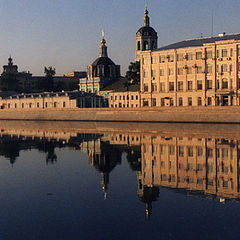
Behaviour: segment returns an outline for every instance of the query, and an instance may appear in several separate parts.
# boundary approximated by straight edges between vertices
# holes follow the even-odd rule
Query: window
[[[232,72],[233,72],[233,65],[231,63],[229,66],[229,71]]]
[[[202,52],[196,52],[196,60],[201,60],[202,58]]]
[[[212,50],[208,50],[207,52],[206,50],[206,59],[212,59]]]
[[[159,62],[162,63],[166,62],[165,61],[165,56],[160,56],[159,58]]]
[[[172,98],[170,98],[170,106],[174,106],[174,102]]]
[[[178,76],[179,75],[183,75],[183,68],[178,68],[177,71]]]
[[[192,97],[188,97],[188,106],[192,106]]]
[[[148,100],[144,99],[143,100],[143,107],[147,107],[148,105]]]
[[[169,153],[170,155],[174,155],[175,153],[175,146],[171,145],[169,147]]]
[[[66,102],[63,102],[63,107],[66,107]]]
[[[22,103],[22,108],[24,108],[24,103]]]
[[[152,98],[152,106],[156,106],[156,98]]]
[[[178,81],[178,91],[183,91],[183,81]]]
[[[191,67],[187,67],[187,74],[192,74],[192,68]]]
[[[186,59],[189,60],[193,60],[193,54],[191,53],[187,53],[186,55]]]
[[[8,104],[8,108],[10,108],[10,104]]]
[[[183,101],[182,97],[179,97],[178,102],[180,103],[177,105],[182,106],[183,106]]]
[[[32,108],[32,103],[29,103],[29,108]]]
[[[193,83],[192,85],[193,82],[192,81],[188,81],[188,90],[192,90],[193,88]]]
[[[168,55],[168,60],[169,62],[173,62],[174,60],[174,55]]]
[[[211,75],[212,71],[212,66],[213,65],[210,64],[206,65],[206,73],[210,73]]]
[[[203,155],[203,148],[202,147],[198,147],[197,150],[197,156],[199,157]]]
[[[202,73],[202,67],[201,66],[197,66],[197,72],[198,74]]]
[[[125,96],[123,96],[123,100],[125,100]]]
[[[198,106],[201,106],[202,104],[202,98],[200,97],[198,97]]]
[[[183,146],[179,146],[178,149],[178,156],[180,157],[184,157],[184,147]]]
[[[222,78],[222,89],[228,89],[228,79],[224,78],[223,80]]]
[[[208,105],[212,105],[212,98],[210,97],[207,98],[208,104]]]
[[[202,80],[197,80],[197,90],[202,90]]]
[[[160,82],[160,91],[163,92],[165,91],[165,83],[164,82]]]
[[[169,91],[174,91],[174,82],[169,82]]]
[[[48,107],[48,103],[46,101],[45,105],[46,109]]]
[[[17,104],[15,102],[15,108],[17,108]]]
[[[187,148],[188,150],[188,157],[193,157],[193,147],[189,147]]]
[[[165,99],[163,98],[161,98],[161,106],[165,106]]]
[[[37,108],[39,108],[39,101],[37,104]]]
[[[207,156],[209,157],[213,157],[213,149],[209,148],[207,148]]]
[[[119,103],[119,108],[123,107],[122,106],[122,103]]]
[[[222,57],[227,57],[228,55],[228,50],[226,49],[222,49]]]
[[[230,57],[234,56],[233,55],[233,49],[231,47],[230,52]]]
[[[212,89],[212,80],[207,79],[206,86],[207,89]]]
[[[177,61],[183,61],[183,56],[185,55],[181,54],[177,54]]]
[[[174,73],[173,68],[169,68],[168,72],[170,74],[168,75],[173,75]]]
[[[160,69],[160,76],[164,76],[164,69]]]
[[[157,91],[157,84],[156,83],[152,83],[152,91],[155,92]],[[132,98],[132,100],[133,100],[133,99]]]
[[[216,53],[216,57],[219,58],[219,50],[217,50]]]
[[[54,108],[58,107],[57,106],[57,102],[54,102]]]
[[[228,65],[227,64],[223,64],[222,67],[222,72],[227,72],[228,68]]]
[[[136,95],[136,100],[138,100],[138,95]]]
[[[131,99],[132,100],[134,100],[134,96],[132,94]]]

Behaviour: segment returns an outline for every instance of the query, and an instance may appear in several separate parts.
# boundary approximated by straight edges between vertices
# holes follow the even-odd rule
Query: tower
[[[157,49],[157,43],[158,39],[157,32],[151,27],[150,26],[150,19],[148,15],[147,4],[144,12],[144,26],[139,29],[136,34],[136,52],[135,61],[140,61],[140,53],[141,51]]]

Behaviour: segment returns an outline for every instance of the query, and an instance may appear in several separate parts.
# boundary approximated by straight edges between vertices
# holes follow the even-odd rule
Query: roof
[[[138,30],[136,34],[140,33],[142,35],[153,36],[157,35],[157,33],[152,27],[148,26],[144,26],[142,27]]]
[[[115,65],[115,63],[108,57],[100,57],[98,58],[94,61],[92,65],[94,66],[101,65],[107,66],[110,65]]]
[[[232,35],[227,35],[220,37],[221,36],[216,37],[202,38],[196,39],[186,40],[172,44],[166,46],[153,50],[154,51],[165,50],[183,48],[188,47],[192,47],[203,46],[204,44],[218,42],[216,41],[233,40],[240,40],[240,34],[230,34]]]
[[[101,90],[102,91],[111,91],[122,92],[127,91],[127,87],[126,89],[125,84],[128,80],[126,78],[122,77],[118,78],[120,79],[116,79],[112,81]],[[130,85],[129,87],[129,91],[139,91],[140,89],[140,85]]]

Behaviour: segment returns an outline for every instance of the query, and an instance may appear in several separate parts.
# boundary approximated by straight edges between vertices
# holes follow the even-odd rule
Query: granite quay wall
[[[30,120],[60,121],[97,121],[120,122],[170,122],[203,123],[240,123],[240,106],[216,107],[190,107],[152,108],[121,109],[109,109],[105,108],[87,109],[20,109],[4,109],[0,110],[0,120]]]
[[[152,123],[144,122],[93,122],[83,121],[85,122],[77,121],[40,121],[4,120],[0,120],[0,136],[5,134],[12,135],[33,136],[52,137],[64,139],[70,136],[75,136],[79,133],[94,134],[121,134],[126,135],[149,136],[157,136],[159,135],[167,137],[172,137],[211,138],[240,139],[240,124],[203,124],[189,123],[185,124],[179,123],[160,123],[156,122]]]

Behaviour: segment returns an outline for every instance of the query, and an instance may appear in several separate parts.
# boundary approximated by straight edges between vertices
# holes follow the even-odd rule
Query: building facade
[[[239,105],[239,95],[240,91],[239,87],[240,65],[240,34],[226,35],[223,33],[217,37],[188,40],[169,45],[153,51],[145,51],[141,52],[141,106],[145,107],[182,106],[226,106]]]
[[[14,95],[7,97],[0,97],[0,105],[1,109],[8,109],[13,110],[22,109],[20,110],[29,109],[48,109],[81,108],[95,108],[104,107],[104,101],[103,97],[96,95],[92,93],[87,93],[76,91],[71,92],[64,92],[52,93],[46,92],[34,94],[22,94]]]

